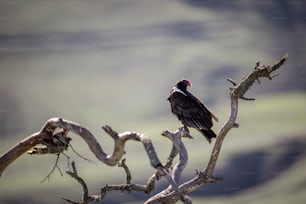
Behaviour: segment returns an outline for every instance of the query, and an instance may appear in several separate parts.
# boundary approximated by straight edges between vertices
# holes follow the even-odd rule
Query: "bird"
[[[216,135],[212,129],[213,123],[212,119],[218,122],[217,116],[211,111],[208,108],[204,103],[188,91],[186,87],[192,87],[192,83],[187,79],[183,79],[177,82],[176,82],[175,86],[171,89],[169,97],[167,99],[170,104],[172,113],[177,116],[178,120],[180,120],[185,127],[189,127],[194,128],[202,133],[210,144],[212,138],[216,138]]]

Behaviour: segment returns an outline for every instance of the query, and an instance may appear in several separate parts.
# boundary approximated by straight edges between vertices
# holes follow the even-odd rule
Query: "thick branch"
[[[0,176],[6,167],[21,155],[34,146],[40,144],[46,144],[45,140],[52,141],[52,137],[56,136],[55,130],[58,128],[62,128],[66,131],[70,131],[83,138],[91,150],[99,160],[103,162],[108,165],[113,166],[117,164],[125,153],[124,147],[126,142],[130,140],[138,141],[142,143],[149,157],[151,165],[155,168],[161,165],[158,158],[151,141],[147,135],[133,132],[124,132],[119,134],[111,129],[111,127],[107,126],[102,127],[114,140],[115,145],[112,154],[108,155],[106,154],[94,136],[90,131],[78,124],[72,121],[67,120],[60,118],[50,118],[44,125],[40,131],[28,137],[21,141],[13,147],[6,153],[0,157]]]
[[[173,142],[173,146],[175,146],[179,152],[179,159],[178,161],[173,168],[172,173],[172,177],[174,181],[178,184],[179,183],[181,178],[181,174],[183,170],[187,164],[188,160],[188,155],[187,150],[181,139],[182,137],[193,138],[189,133],[189,131],[186,127],[182,127],[175,131],[176,132],[164,131],[162,134],[162,135],[168,138]]]
[[[179,153],[179,159],[178,161],[173,168],[171,174],[172,182],[174,182],[175,183],[171,185],[169,181],[170,184],[167,189],[150,198],[146,203],[149,203],[164,194],[166,194],[172,191],[173,190],[180,199],[185,203],[192,203],[190,198],[189,197],[184,195],[177,187],[180,181],[182,172],[187,164],[188,160],[188,155],[187,150],[181,139],[182,137],[193,138],[189,133],[189,131],[186,127],[182,127],[175,131],[176,132],[165,131],[161,134],[164,136],[168,138],[172,141],[173,145],[173,147],[175,147]]]
[[[43,142],[43,138],[51,136],[48,133],[44,132],[45,133],[39,132],[33,134],[19,142],[4,154],[0,157],[0,178],[2,174],[2,173],[5,169],[8,166],[15,160],[24,153],[31,148],[38,144],[40,144]]]

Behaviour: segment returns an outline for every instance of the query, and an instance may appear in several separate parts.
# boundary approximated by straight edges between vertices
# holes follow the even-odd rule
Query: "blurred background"
[[[306,199],[306,67],[306,3],[302,0],[241,0],[227,1],[173,0],[169,1],[157,0],[105,0],[101,1],[63,0],[0,0],[0,155],[5,152],[18,141],[39,130],[47,119],[58,116],[77,122],[86,127],[95,135],[105,150],[110,153],[113,148],[113,141],[102,131],[101,126],[107,124],[119,132],[128,130],[147,133],[152,140],[161,160],[165,162],[172,144],[159,134],[164,130],[175,130],[180,124],[170,111],[170,107],[166,99],[174,83],[181,78],[188,78],[194,84],[190,91],[203,100],[219,117],[220,121],[213,128],[216,132],[227,119],[230,110],[228,92],[230,85],[225,79],[230,78],[238,81],[253,69],[257,61],[271,65],[278,61],[285,53],[289,53],[289,59],[279,71],[279,76],[272,81],[263,79],[260,84],[255,84],[248,93],[248,97],[256,97],[256,102],[241,101],[237,121],[241,127],[231,131],[225,141],[215,174],[226,179],[221,183],[208,185],[190,195],[194,203],[256,203],[303,204]],[[77,182],[64,173],[68,169],[66,157],[61,156],[59,164],[63,176],[56,170],[46,182],[40,182],[51,171],[56,159],[56,155],[23,155],[8,167],[0,179],[0,203],[14,204],[21,203],[66,203],[60,198],[81,199],[81,188]],[[99,194],[100,188],[107,184],[119,184],[125,181],[124,170],[118,167],[109,167],[98,161],[79,137],[70,133],[73,146],[79,153],[95,162],[91,163],[83,160],[70,150],[65,153],[77,164],[78,172],[87,182],[90,194]],[[198,132],[192,130],[193,140],[185,140],[190,159],[185,171],[183,181],[193,177],[197,169],[201,171],[206,165],[212,148]],[[154,171],[151,167],[141,144],[133,142],[127,142],[125,157],[132,173],[132,183],[144,184]],[[140,193],[128,193],[114,192],[107,195],[103,203],[142,203],[150,196]],[[167,183],[163,180],[157,183],[155,193],[166,187]]]

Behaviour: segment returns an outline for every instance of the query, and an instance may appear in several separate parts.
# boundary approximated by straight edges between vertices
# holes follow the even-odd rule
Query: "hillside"
[[[257,203],[255,198],[260,197],[264,203],[301,203],[305,189],[305,181],[296,175],[303,175],[305,153],[298,148],[304,147],[306,114],[305,109],[306,72],[305,65],[305,28],[304,1],[200,1],[190,0],[158,1],[119,1],[115,0],[99,1],[42,1],[30,0],[25,3],[18,1],[0,1],[0,120],[1,154],[18,141],[39,129],[48,118],[58,116],[75,121],[87,127],[98,137],[106,151],[112,151],[113,143],[101,130],[102,125],[109,124],[118,131],[133,130],[149,134],[160,153],[160,158],[165,158],[170,145],[158,136],[165,129],[174,130],[180,125],[170,112],[169,105],[166,99],[170,89],[176,81],[184,77],[190,79],[193,84],[191,91],[205,101],[222,121],[214,126],[215,131],[222,125],[229,113],[228,89],[230,85],[225,79],[230,78],[238,80],[249,72],[259,60],[264,64],[273,64],[288,51],[290,59],[279,72],[279,76],[272,81],[264,80],[252,87],[248,95],[257,99],[253,102],[241,101],[238,118],[240,128],[232,131],[226,141],[218,168],[218,173],[225,177],[225,182],[219,186],[204,188],[192,196],[201,200],[199,193],[205,195],[204,201],[214,203]],[[5,171],[0,180],[0,203],[48,203],[61,202],[60,197],[78,198],[80,194],[79,186],[67,176],[61,177],[56,171],[48,183],[38,183],[49,173],[56,158],[51,155],[39,157],[24,155]],[[91,191],[97,191],[103,184],[123,182],[115,176],[123,174],[120,169],[107,167],[96,161],[97,165],[88,164],[69,150],[68,155],[76,161],[80,172],[89,183]],[[190,150],[190,165],[186,171],[186,178],[192,176],[196,169],[202,168],[212,148],[193,131],[196,140],[185,141]],[[127,145],[127,160],[135,175],[145,178],[152,174],[152,170],[148,165],[145,155],[139,155],[143,148],[133,143]],[[95,160],[84,143],[72,135],[74,147],[81,153]],[[238,171],[247,176],[238,187],[226,182],[235,181],[237,177],[233,173]],[[112,198],[135,202],[135,196],[113,194]],[[62,170],[66,171],[67,161],[62,157],[60,164]],[[297,161],[289,160],[296,149],[299,154]],[[273,176],[273,170],[280,172],[281,176]]]

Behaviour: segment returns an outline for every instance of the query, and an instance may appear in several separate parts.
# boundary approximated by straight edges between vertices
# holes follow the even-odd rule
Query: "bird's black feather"
[[[176,115],[178,119],[182,122],[183,125],[194,128],[200,131],[207,139],[210,143],[212,137],[216,137],[216,135],[211,129],[212,125],[213,127],[212,116],[216,118],[202,102],[197,98],[189,92],[187,90],[187,85],[182,84],[183,80],[176,84],[172,89],[168,98],[171,105],[171,109],[172,113]]]

